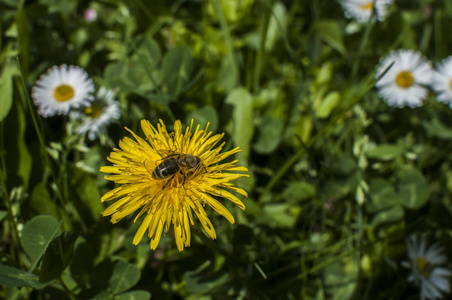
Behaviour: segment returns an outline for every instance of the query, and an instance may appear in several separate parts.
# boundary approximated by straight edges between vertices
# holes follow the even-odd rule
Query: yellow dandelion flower
[[[183,133],[181,123],[178,119],[174,125],[174,132],[168,133],[162,120],[155,129],[148,120],[141,120],[141,126],[146,137],[146,141],[127,128],[136,140],[126,137],[119,142],[120,149],[113,149],[108,159],[114,165],[101,167],[100,172],[111,174],[104,178],[121,185],[108,192],[101,198],[102,202],[120,198],[103,212],[104,217],[111,215],[111,223],[117,223],[129,214],[139,210],[134,222],[143,215],[145,216],[133,240],[135,246],[141,241],[146,231],[151,240],[150,245],[151,249],[156,249],[163,231],[168,232],[172,222],[174,229],[174,235],[179,252],[191,243],[190,225],[194,225],[193,211],[212,239],[216,238],[215,230],[204,209],[206,204],[233,224],[235,222],[232,215],[216,198],[226,198],[245,210],[244,205],[230,190],[247,197],[247,193],[230,182],[246,175],[233,173],[237,171],[248,171],[247,168],[235,165],[237,160],[225,163],[219,163],[231,155],[240,151],[238,147],[220,154],[224,141],[220,146],[214,147],[223,137],[224,133],[211,136],[213,132],[207,132],[208,126],[203,131],[198,124],[194,133],[192,133],[193,122]]]

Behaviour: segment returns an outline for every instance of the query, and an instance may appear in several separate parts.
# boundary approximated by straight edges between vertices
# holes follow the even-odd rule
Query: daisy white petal
[[[387,14],[387,8],[394,0],[342,0],[341,3],[345,11],[346,17],[356,19],[358,22],[363,23],[369,21],[373,14],[375,9],[375,15],[379,21],[383,21]]]
[[[442,253],[445,249],[438,244],[433,245],[426,249],[426,240],[423,236],[418,243],[417,237],[413,234],[407,241],[407,247],[408,255],[411,261],[402,263],[402,266],[411,268],[411,273],[408,278],[408,280],[413,282],[420,287],[420,299],[434,299],[443,298],[443,293],[449,293],[450,291],[449,279],[452,274],[451,271],[441,266],[442,264],[446,263],[446,257]]]
[[[92,140],[96,139],[100,134],[105,132],[108,125],[119,119],[121,115],[118,102],[114,100],[114,94],[112,90],[108,90],[104,87],[101,87],[98,92],[95,99],[90,107],[86,107],[83,112],[75,112],[71,114],[71,119],[78,119],[82,122],[76,131],[78,135],[83,135],[87,134],[89,139]]]
[[[398,107],[416,107],[421,106],[428,94],[428,90],[426,86],[431,83],[433,76],[433,72],[431,64],[418,52],[411,50],[397,50],[392,52],[382,60],[376,71],[376,78],[379,78],[376,84],[378,90],[378,94],[386,101],[388,105]]]
[[[68,114],[71,109],[80,107],[89,106],[94,97],[90,93],[94,91],[94,86],[92,80],[88,78],[88,74],[81,67],[62,65],[60,66],[55,66],[49,69],[46,74],[43,74],[32,89],[32,97],[34,102],[38,107],[39,112],[42,116],[47,117],[55,115]]]
[[[452,109],[452,56],[448,57],[436,65],[436,71],[434,75],[432,83],[432,87],[437,94],[437,100],[446,104],[449,104]]]

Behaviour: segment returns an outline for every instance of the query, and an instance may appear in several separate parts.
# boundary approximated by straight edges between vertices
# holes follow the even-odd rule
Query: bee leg
[[[162,188],[163,191],[169,183],[175,176],[175,173],[171,178],[170,177]]]
[[[183,170],[178,171],[183,175],[183,185],[182,183],[183,187],[186,179],[186,177],[184,172],[181,171]]]

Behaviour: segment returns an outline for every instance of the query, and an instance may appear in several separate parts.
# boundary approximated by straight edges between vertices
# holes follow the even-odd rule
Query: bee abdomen
[[[169,158],[158,165],[154,170],[152,174],[153,179],[160,180],[165,179],[172,176],[177,173],[180,169],[176,159],[174,158]]]

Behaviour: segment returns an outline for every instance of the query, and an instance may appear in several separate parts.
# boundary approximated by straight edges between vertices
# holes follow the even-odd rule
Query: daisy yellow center
[[[69,100],[73,98],[74,94],[74,90],[71,86],[64,84],[62,84],[55,88],[54,92],[54,96],[56,100],[60,102],[64,102]]]
[[[452,89],[452,78],[449,83],[450,88]]]
[[[398,73],[396,77],[396,81],[397,85],[403,88],[407,88],[413,85],[414,79],[412,73],[409,71],[401,71],[403,72]]]
[[[370,2],[365,4],[360,4],[360,9],[365,10],[372,10],[373,6],[373,4],[374,3]]]
[[[429,277],[430,272],[428,270],[428,264],[427,260],[423,257],[418,257],[416,260],[416,265],[419,272],[423,277]]]
[[[84,111],[85,111],[85,115],[86,113],[90,118],[95,119],[101,116],[102,112],[102,107],[94,103],[89,107],[86,107]]]

